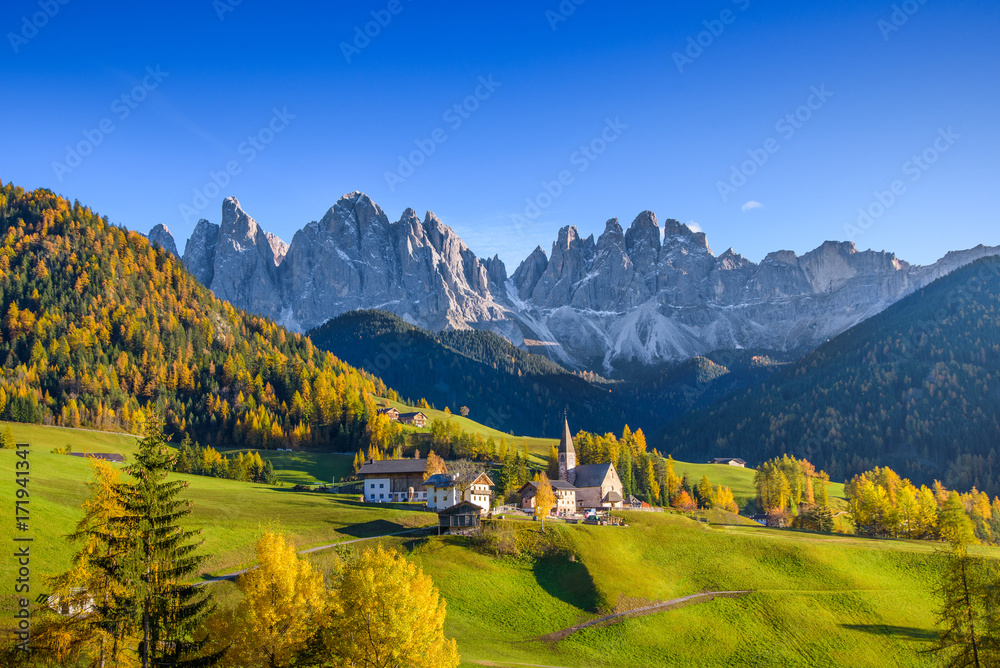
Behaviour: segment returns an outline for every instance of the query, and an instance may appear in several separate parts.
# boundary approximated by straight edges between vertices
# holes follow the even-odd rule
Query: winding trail
[[[382,538],[401,535],[414,532],[437,528],[437,525],[428,525],[398,532],[354,539],[327,544],[299,551],[298,554],[307,554],[340,546]],[[202,586],[225,581],[233,581],[239,576],[253,569],[253,567],[244,569],[204,580],[195,584],[195,586]]]
[[[736,590],[732,591],[716,591],[704,592],[677,598],[652,605],[609,615],[592,620],[539,637],[538,640],[553,642],[558,642],[583,629],[595,626],[612,624],[629,617],[638,616],[643,616],[684,606],[689,604],[707,602],[719,597],[734,598],[750,593],[750,590]]]

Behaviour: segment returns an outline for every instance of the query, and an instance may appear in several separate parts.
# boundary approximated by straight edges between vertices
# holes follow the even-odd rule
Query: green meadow
[[[481,434],[485,438],[493,437],[499,445],[501,438],[506,438],[509,445],[520,449],[522,445],[526,445],[533,461],[539,463],[547,460],[550,447],[559,443],[558,433],[551,438],[542,438],[507,434],[479,423],[469,418],[463,417],[458,414],[460,406],[450,407],[454,414],[446,413],[442,410],[414,407],[402,403],[380,398],[378,401],[396,408],[402,413],[421,411],[428,417],[428,427],[418,428],[411,426],[404,426],[404,433],[411,434],[430,433],[429,425],[431,420],[453,421],[458,423],[463,431],[475,434]]]
[[[549,666],[836,666],[937,666],[936,658],[923,653],[935,636],[933,611],[937,604],[932,594],[940,563],[933,544],[823,536],[757,527],[707,525],[673,513],[625,513],[629,527],[559,526],[577,559],[573,562],[563,558],[533,563],[487,557],[472,550],[464,538],[432,538],[406,542],[413,559],[431,574],[449,604],[446,632],[457,638],[465,665],[543,664]],[[750,590],[742,598],[724,598],[625,620],[611,626],[587,628],[555,643],[540,637],[614,610],[706,591]],[[993,557],[998,551],[982,549]]]
[[[404,551],[432,577],[448,604],[447,634],[457,639],[464,666],[533,664],[571,668],[625,666],[937,666],[937,659],[923,652],[935,637],[933,591],[941,565],[938,546],[929,542],[877,540],[764,528],[726,513],[701,513],[695,518],[672,513],[627,513],[628,527],[551,524],[570,554],[538,561],[483,555],[463,537],[394,537],[379,539]],[[265,527],[285,531],[302,549],[364,537],[379,536],[434,523],[436,516],[402,504],[378,506],[359,503],[355,497],[292,491],[289,484],[268,486],[196,476],[177,476],[189,483],[188,496],[194,504],[189,526],[201,528],[204,553],[212,555],[203,568],[203,577],[226,573],[253,564],[253,543]],[[135,450],[132,437],[14,424],[16,440],[31,442],[32,575],[36,591],[44,591],[43,577],[67,568],[73,548],[65,539],[81,516],[91,464],[80,458],[48,453],[70,441],[75,451],[130,453]],[[739,598],[722,598],[587,628],[558,641],[542,637],[603,615],[701,592],[747,590]],[[713,483],[732,486],[738,497],[751,493],[753,471],[731,467],[677,463],[693,479],[707,472]],[[284,480],[330,479],[339,466],[321,455],[286,454]],[[232,583],[211,584],[223,606],[240,596]],[[325,571],[335,563],[338,550],[316,551],[308,557]],[[0,450],[0,469],[13,474],[16,454]],[[13,522],[0,524],[0,540],[11,545]],[[11,560],[3,560],[0,575],[8,583],[13,576]],[[538,531],[534,522],[518,522],[520,531]],[[989,557],[1000,556],[995,548],[975,548]],[[0,607],[10,610],[9,594]]]
[[[675,471],[679,476],[687,475],[691,486],[696,486],[703,476],[707,475],[713,486],[723,485],[732,489],[737,504],[742,508],[757,497],[754,482],[755,470],[722,464],[699,464],[684,462],[675,462]],[[846,501],[843,483],[831,482],[828,492],[831,507],[835,510],[846,508]]]

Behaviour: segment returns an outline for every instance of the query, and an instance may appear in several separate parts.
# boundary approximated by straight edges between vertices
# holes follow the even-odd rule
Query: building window
[[[379,488],[384,488],[384,484],[382,483],[380,483],[379,486]]]
[[[380,494],[379,497],[380,499],[384,499],[384,494]]]

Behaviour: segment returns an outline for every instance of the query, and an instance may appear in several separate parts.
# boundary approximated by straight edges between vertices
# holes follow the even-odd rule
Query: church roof
[[[575,471],[576,475],[575,484],[576,488],[593,487],[600,487],[607,476],[609,471],[614,466],[610,463],[609,463],[576,466]]]
[[[571,453],[575,455],[575,451],[570,430],[567,419],[564,419],[564,427],[562,435],[560,439],[558,453],[563,454],[567,454]]]

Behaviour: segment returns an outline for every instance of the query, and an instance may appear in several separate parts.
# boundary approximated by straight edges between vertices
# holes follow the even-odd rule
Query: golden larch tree
[[[459,662],[455,640],[445,639],[443,629],[447,607],[430,577],[397,552],[379,546],[366,549],[345,564],[338,583],[332,594],[320,637],[325,652],[321,652],[324,664],[345,668],[455,668]]]
[[[548,476],[543,472],[535,475],[536,488],[535,505],[535,516],[541,520],[544,527],[544,518],[548,516],[552,509],[556,504],[556,499]]]
[[[218,647],[230,647],[224,661],[226,665],[237,667],[259,666],[273,668],[290,665],[296,653],[305,646],[327,604],[327,597],[322,574],[314,569],[311,563],[297,554],[294,546],[283,534],[267,531],[256,543],[258,565],[238,578],[236,584],[244,595],[233,612],[216,615],[209,625]]]

